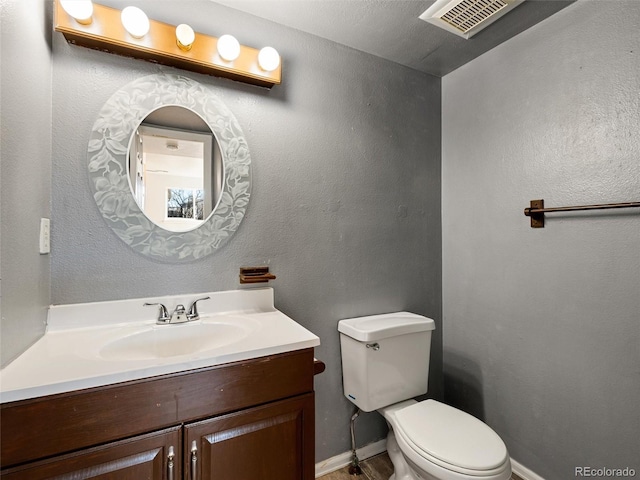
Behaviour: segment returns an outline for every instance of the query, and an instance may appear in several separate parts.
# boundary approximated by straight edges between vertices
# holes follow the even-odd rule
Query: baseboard
[[[348,451],[320,462],[315,465],[315,479],[349,465],[351,461],[351,452]],[[358,457],[361,461],[382,453],[386,451],[386,438],[379,441],[365,446],[356,450]],[[512,472],[519,476],[523,480],[543,480],[545,479],[512,458],[511,459]]]
[[[352,455],[351,451],[348,451],[315,464],[315,476],[316,478],[340,469],[350,464]],[[364,460],[384,452],[386,451],[386,438],[365,446],[356,450],[359,460]]]
[[[522,478],[522,480],[544,480],[543,478],[531,470],[527,468],[512,458],[511,459],[512,472]]]

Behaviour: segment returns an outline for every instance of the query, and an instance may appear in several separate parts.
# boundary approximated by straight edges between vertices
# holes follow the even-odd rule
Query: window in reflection
[[[167,190],[167,218],[175,218],[199,220],[204,220],[204,191],[200,189],[171,188]]]

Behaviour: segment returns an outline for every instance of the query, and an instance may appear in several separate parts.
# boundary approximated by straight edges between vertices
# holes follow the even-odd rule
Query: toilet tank
[[[408,312],[393,313],[340,320],[338,326],[340,336],[343,376],[343,387],[345,396],[363,411],[372,411],[423,394],[427,392],[431,337],[431,333],[435,328],[434,320]]]

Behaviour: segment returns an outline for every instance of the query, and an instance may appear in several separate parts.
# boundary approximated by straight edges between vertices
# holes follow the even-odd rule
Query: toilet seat
[[[426,400],[396,410],[393,415],[395,421],[393,426],[398,442],[412,450],[414,461],[422,459],[450,471],[472,476],[485,477],[500,474],[510,465],[506,447],[498,435],[488,426],[471,415],[434,400]]]

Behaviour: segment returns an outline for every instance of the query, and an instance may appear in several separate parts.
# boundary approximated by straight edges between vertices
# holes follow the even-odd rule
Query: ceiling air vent
[[[438,0],[422,14],[419,18],[467,39],[486,27],[525,0]]]

